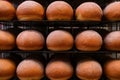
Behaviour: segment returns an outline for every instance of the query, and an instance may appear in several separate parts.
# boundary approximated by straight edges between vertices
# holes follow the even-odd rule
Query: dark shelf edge
[[[85,27],[90,26],[99,26],[103,27],[101,26],[105,27],[103,25],[107,24],[118,23],[120,22],[120,21],[79,21],[75,20],[67,21],[50,21],[46,20],[38,21],[22,21],[14,20],[12,21],[0,21],[1,24],[6,25],[10,25],[10,23],[13,23],[13,25],[18,26],[23,26],[21,25],[30,26],[34,26],[32,25],[37,26],[67,26],[65,27],[70,26],[75,26],[84,27],[87,26]]]
[[[92,54],[96,53],[100,54],[98,53],[105,54],[118,53],[120,53],[120,51],[22,51],[17,50],[13,51],[0,51],[0,53],[71,53],[78,54],[76,53],[87,54]]]

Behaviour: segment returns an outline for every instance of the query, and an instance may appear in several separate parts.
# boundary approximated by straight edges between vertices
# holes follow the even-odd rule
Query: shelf
[[[77,50],[69,51],[24,51],[16,50],[13,50],[9,51],[0,51],[0,53],[60,53],[64,54],[64,53],[77,54],[109,54],[116,53],[120,53],[120,51],[75,51]]]
[[[33,27],[38,26],[36,27],[41,26],[39,27],[46,26],[62,26],[71,27],[69,26],[73,27],[77,26],[79,27],[83,27],[87,26],[85,27],[90,26],[101,26],[102,27],[103,25],[103,28],[105,24],[109,24],[120,23],[120,21],[78,21],[74,20],[68,21],[50,21],[46,20],[38,21],[19,21],[15,20],[13,21],[0,21],[0,24],[6,25],[11,26],[9,25],[20,26],[35,26]]]

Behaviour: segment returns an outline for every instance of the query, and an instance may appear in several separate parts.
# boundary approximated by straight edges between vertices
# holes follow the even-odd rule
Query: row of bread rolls
[[[96,51],[100,50],[103,45],[107,50],[120,51],[120,31],[113,31],[107,34],[106,35],[104,39],[103,38],[97,31],[93,30],[86,30],[79,32],[75,37],[75,41],[71,33],[67,31],[63,30],[55,30],[51,32],[47,35],[46,40],[42,33],[36,30],[25,30],[19,33],[15,39],[15,36],[8,31],[2,30],[0,30],[0,50],[12,50],[15,46],[15,45],[21,50],[40,50],[44,48],[46,42],[46,48],[52,51],[64,51],[71,50],[75,44],[76,49],[80,50],[81,51]]]
[[[28,21],[43,20],[46,14],[46,18],[51,21],[56,20],[72,20],[74,15],[75,14],[76,20],[83,21],[101,21],[101,20],[103,16],[103,14],[106,18],[107,19],[112,21],[119,20],[120,20],[120,10],[119,5],[120,7],[120,3],[119,1],[113,2],[106,6],[104,10],[102,10],[100,6],[97,3],[93,2],[85,2],[81,4],[75,9],[75,13],[74,12],[73,7],[72,9],[71,5],[64,1],[55,1],[49,4],[47,8],[46,9],[46,13],[45,10],[44,6],[39,3],[35,1],[30,0],[28,1],[24,1],[16,7],[18,8],[16,10],[15,7],[9,2],[4,0],[0,0],[0,20],[11,20],[16,16],[18,20],[23,21]],[[2,7],[5,6],[6,6],[6,8]]]
[[[96,60],[88,58],[78,60],[76,65],[74,69],[68,57],[58,56],[53,56],[47,64],[41,60],[44,60],[43,56],[37,56],[37,58],[31,58],[33,57],[26,59],[22,60],[16,67],[15,62],[10,59],[8,59],[0,58],[0,80],[7,80],[11,79],[16,73],[16,76],[21,80],[41,80],[46,75],[47,78],[51,80],[66,80],[70,79],[73,75],[74,74],[79,78],[77,79],[84,80],[99,80],[102,76],[103,73],[109,80],[119,80],[120,76],[120,60],[117,60],[111,59],[105,62],[103,66],[98,62]],[[43,65],[46,64],[46,66]]]

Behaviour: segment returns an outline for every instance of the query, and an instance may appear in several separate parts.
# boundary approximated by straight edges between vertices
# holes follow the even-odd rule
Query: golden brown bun
[[[103,15],[103,13],[101,7],[97,4],[93,2],[85,2],[83,3],[76,8],[75,15],[77,20],[82,21],[101,21],[101,19]]]
[[[75,40],[75,44],[77,49],[83,51],[96,51],[100,49],[102,45],[102,38],[99,33],[95,32],[97,31],[90,30],[86,30],[82,32],[77,35]]]
[[[0,0],[0,20],[12,20],[14,18],[15,14],[15,9],[13,5],[9,2],[4,0]]]
[[[67,80],[72,77],[73,71],[73,69],[70,63],[66,61],[62,60],[55,60],[57,61],[54,60],[50,62],[49,62],[47,66],[46,67],[46,76],[51,80]]]
[[[38,20],[42,20],[44,16],[44,10],[43,6],[39,3],[34,1],[25,1],[21,3],[17,8],[16,13],[18,20],[25,21],[31,21]]]
[[[41,80],[39,79],[43,78],[44,74],[44,67],[42,63],[38,61],[34,60],[30,59],[32,60],[29,59],[28,60],[24,60],[21,62],[19,64],[16,71],[17,75],[17,77],[21,80]]]
[[[76,75],[79,79],[84,80],[99,80],[102,74],[102,68],[100,64],[96,61],[92,60],[84,60],[82,61],[77,64],[76,71]]]
[[[48,49],[54,51],[61,51],[70,50],[73,46],[73,39],[72,35],[68,32],[63,30],[56,30],[54,31],[53,31],[47,36],[46,43]]]
[[[106,36],[104,40],[105,48],[109,50],[116,50],[120,51],[120,31],[114,31],[112,32],[111,32]]]
[[[15,74],[16,66],[14,62],[8,59],[0,59],[0,80],[10,80]]]
[[[46,12],[46,16],[48,20],[71,20],[73,17],[73,13],[74,15],[73,10],[71,6],[71,4],[70,6],[67,2],[63,1],[55,1],[53,2],[47,7]]]
[[[105,75],[110,79],[108,80],[120,80],[120,60],[110,60],[112,61],[108,61],[104,66],[104,71]]]
[[[24,30],[26,31],[22,31],[21,34],[20,32],[16,39],[16,43],[18,48],[21,50],[39,50],[43,48],[44,44],[44,39],[43,35],[39,32],[35,30]]]
[[[120,1],[116,1],[114,2],[113,2],[106,6],[103,12],[104,12],[104,16],[107,17],[105,18],[111,21],[120,20]]]
[[[10,50],[14,48],[15,44],[15,39],[14,35],[7,31],[0,30],[0,50]]]

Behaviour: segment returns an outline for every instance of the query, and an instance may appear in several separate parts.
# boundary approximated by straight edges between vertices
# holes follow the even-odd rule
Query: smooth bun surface
[[[120,1],[116,1],[114,2],[113,2],[106,6],[103,12],[104,12],[104,16],[105,16],[107,20],[113,21],[120,20]]]
[[[75,13],[76,19],[80,21],[101,21],[101,19],[103,15],[103,13],[101,7],[97,4],[93,2],[85,2],[81,4],[76,8]]]
[[[0,50],[10,50],[14,48],[15,44],[15,39],[14,35],[7,31],[1,30],[0,31]]]
[[[47,7],[46,12],[46,16],[48,20],[71,20],[73,17],[73,13],[74,15],[73,10],[71,6],[71,4],[70,6],[67,2],[63,1],[55,1],[53,2]]]
[[[109,50],[116,50],[120,51],[120,31],[114,31],[112,32],[111,32],[106,36],[104,40],[105,48]]]
[[[46,67],[46,73],[47,77],[51,80],[67,80],[72,77],[73,71],[73,69],[70,63],[68,62],[63,61],[59,60],[55,61],[53,61],[49,62],[47,66]]]
[[[57,51],[61,51],[70,50],[73,46],[73,41],[74,43],[72,35],[68,32],[63,30],[56,30],[54,31],[53,31],[47,36],[46,43],[48,49],[50,50]]]
[[[102,45],[102,38],[99,33],[95,32],[97,31],[90,30],[86,30],[82,32],[77,35],[75,40],[75,44],[77,49],[83,51],[96,51],[100,49]]]
[[[15,14],[15,9],[13,5],[9,2],[5,0],[0,0],[0,20],[12,20],[14,18]]]
[[[42,64],[43,63],[38,62],[40,61],[32,60],[33,59],[29,60],[24,60],[21,62],[20,63],[18,66],[16,71],[17,75],[20,80],[41,80],[39,79],[43,78],[44,74],[44,68]]]
[[[16,66],[14,62],[8,59],[0,59],[0,80],[8,80],[12,78],[15,74]]]
[[[92,60],[84,60],[86,61],[82,61],[77,64],[76,70],[76,74],[79,79],[84,80],[99,80],[102,74],[102,68],[100,64],[96,61]]]
[[[44,44],[44,39],[43,35],[39,32],[35,30],[24,30],[26,31],[22,31],[21,34],[20,32],[16,39],[16,43],[18,48],[21,50],[39,50],[43,48]]]
[[[120,78],[120,60],[110,60],[112,61],[108,61],[104,66],[104,72],[107,77],[111,80],[119,80]]]
[[[31,21],[38,20],[42,20],[44,16],[44,10],[43,6],[39,3],[34,1],[32,1],[28,0],[30,1],[25,1],[20,4],[17,8],[16,13],[18,20],[25,21]]]

